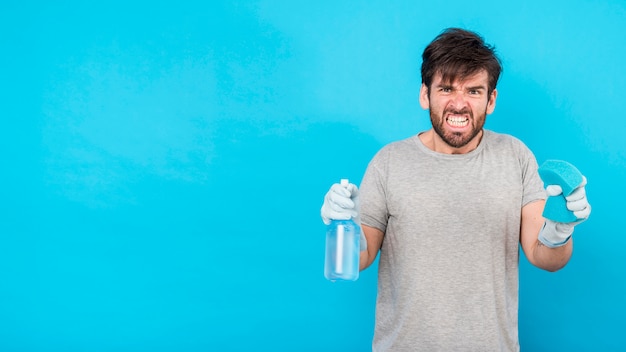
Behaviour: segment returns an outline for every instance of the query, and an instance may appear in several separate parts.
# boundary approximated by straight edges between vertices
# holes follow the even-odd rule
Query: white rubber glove
[[[359,191],[357,185],[350,183],[344,184],[334,183],[325,196],[323,204],[321,208],[321,216],[324,224],[329,225],[332,220],[347,220],[352,218],[355,223],[360,227],[361,226],[359,208]],[[367,242],[362,230],[360,228],[360,250],[362,251],[367,248]]]
[[[539,241],[548,247],[553,248],[559,247],[565,245],[570,239],[573,233],[575,226],[587,220],[591,212],[591,207],[587,200],[585,188],[587,181],[583,175],[583,181],[580,186],[573,191],[570,195],[566,197],[566,208],[570,211],[577,217],[577,221],[566,223],[555,222],[546,218],[544,226],[539,234]],[[560,186],[556,185],[550,185],[546,187],[547,196],[557,196],[562,194],[562,190]]]

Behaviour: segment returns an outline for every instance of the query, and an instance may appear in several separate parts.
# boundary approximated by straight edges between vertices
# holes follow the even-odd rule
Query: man
[[[422,107],[429,110],[433,128],[407,139],[389,144],[380,150],[369,163],[359,191],[354,184],[344,187],[335,183],[326,195],[321,211],[323,220],[354,218],[362,227],[362,238],[366,243],[360,254],[360,270],[370,266],[380,251],[375,329],[373,351],[519,351],[518,332],[518,276],[519,244],[532,265],[550,271],[560,270],[570,260],[573,246],[571,236],[575,225],[587,219],[591,211],[584,190],[586,180],[568,197],[567,208],[579,219],[572,223],[558,223],[542,218],[546,195],[561,195],[560,186],[551,185],[544,190],[534,155],[522,142],[511,136],[483,129],[486,116],[494,111],[501,65],[493,49],[477,33],[453,28],[443,31],[423,52],[422,83],[419,99]]]

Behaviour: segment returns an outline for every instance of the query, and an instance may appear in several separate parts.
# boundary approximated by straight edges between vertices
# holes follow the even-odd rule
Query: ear
[[[495,88],[491,93],[489,97],[489,98],[486,111],[487,114],[491,114],[494,110],[496,105],[497,91]]]
[[[419,99],[421,107],[426,110],[429,109],[430,105],[429,96],[429,91],[428,87],[424,84],[421,85]]]

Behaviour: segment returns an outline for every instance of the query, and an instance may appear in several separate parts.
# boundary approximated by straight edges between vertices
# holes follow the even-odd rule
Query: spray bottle
[[[359,274],[360,242],[360,226],[351,219],[346,220],[332,220],[327,227],[326,237],[325,268],[324,273],[327,280],[334,281],[338,280],[353,281],[358,280]],[[347,188],[349,181],[346,179],[341,179],[341,185]]]

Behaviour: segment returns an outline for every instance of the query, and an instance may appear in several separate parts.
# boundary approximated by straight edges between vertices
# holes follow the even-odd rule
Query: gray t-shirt
[[[471,153],[451,155],[434,152],[423,145],[418,136],[389,144],[380,150],[369,164],[360,188],[362,224],[382,230],[385,234],[380,252],[375,330],[373,351],[518,351],[518,274],[521,210],[524,205],[545,197],[535,157],[523,143],[514,137],[485,130],[481,143]]]

